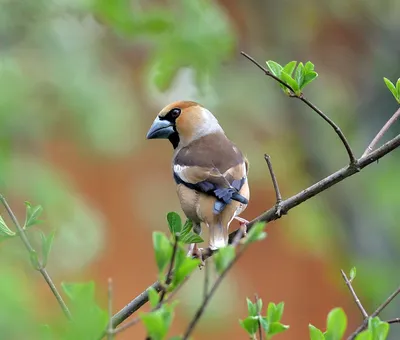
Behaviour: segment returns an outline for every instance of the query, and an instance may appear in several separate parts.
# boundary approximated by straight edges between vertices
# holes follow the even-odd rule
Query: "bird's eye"
[[[179,108],[175,108],[171,110],[170,113],[173,118],[177,118],[180,115],[181,111]]]

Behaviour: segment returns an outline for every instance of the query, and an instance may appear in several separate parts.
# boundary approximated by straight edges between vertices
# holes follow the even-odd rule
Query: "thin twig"
[[[0,194],[0,200],[2,204],[3,204],[13,223],[17,229],[19,235],[30,255],[32,261],[32,257],[37,259],[37,254],[30,242],[27,236],[25,230],[21,226],[12,210],[4,196]],[[48,273],[46,269],[38,259],[37,262],[37,266],[32,266],[40,272],[43,277],[50,288],[57,301],[64,313],[66,317],[70,320],[72,319],[70,312],[67,306],[62,297],[58,291],[52,279]]]
[[[191,277],[187,275],[180,285],[173,290],[168,296],[168,298],[163,302],[166,303],[170,302],[174,298],[181,288],[188,280]]]
[[[359,172],[354,166],[346,166],[293,196],[281,202],[281,208],[282,212],[279,217],[276,213],[276,206],[269,209],[251,221],[247,225],[247,232],[258,222],[270,222],[280,218],[290,210],[304,202],[326,190],[332,186]],[[391,152],[400,146],[400,134],[379,148],[367,155],[357,160],[357,168],[362,169],[373,163],[387,154]],[[147,289],[134,299],[113,317],[113,323],[114,327],[120,324],[148,301]],[[213,255],[214,251],[209,248],[205,248],[202,252],[203,260]],[[158,292],[162,289],[160,282],[156,281],[149,287],[154,287]],[[233,231],[229,236],[230,243],[236,237],[237,231]]]
[[[280,205],[282,201],[282,197],[280,191],[276,176],[275,175],[272,165],[271,158],[269,155],[265,154],[264,157],[265,160],[267,164],[270,174],[271,178],[274,188],[276,197],[276,201],[277,213],[279,215],[281,211],[280,210]]]
[[[372,318],[379,315],[387,306],[400,292],[400,286],[386,299],[387,300],[383,302],[371,315]]]
[[[124,324],[115,329],[114,330],[114,334],[116,334],[122,332],[131,327],[139,323],[141,319],[139,318],[141,317],[137,317]]]
[[[272,78],[287,88],[291,92],[290,97],[298,98],[313,110],[331,126],[334,130],[342,142],[347,152],[350,161],[350,165],[356,166],[356,158],[346,138],[340,128],[326,115],[311,102],[301,93],[300,95],[296,94],[293,88],[280,79],[259,63],[253,58],[244,52],[240,53],[249,60],[264,72],[268,76]]]
[[[112,324],[112,311],[113,291],[112,280],[110,277],[108,280],[108,310],[109,320],[108,325],[107,336],[108,340],[112,340],[114,337],[114,330]]]
[[[159,292],[163,291],[164,288],[162,282],[156,281],[140,294],[130,302],[123,308],[113,316],[112,320],[113,322],[113,327],[115,328],[130,316],[137,310],[147,303],[149,298],[148,295],[148,291],[152,288]],[[167,276],[166,282],[168,285],[169,281]],[[174,248],[175,250],[175,245]],[[171,272],[170,275],[171,277]]]
[[[390,324],[399,323],[400,323],[400,316],[399,318],[395,318],[385,321],[386,322]]]
[[[342,270],[341,269],[341,273],[345,282],[353,297],[355,302],[362,314],[364,319],[366,319],[368,318],[368,314],[363,306],[354,289],[352,286],[351,282],[347,277],[344,271]]]
[[[204,278],[203,296],[203,299],[205,299],[208,293],[209,287],[209,266],[206,264],[205,263]]]
[[[400,293],[400,285],[381,305],[377,307],[377,308],[371,315],[368,319],[365,319],[361,325],[348,337],[348,340],[352,340],[356,338],[357,335],[367,328],[368,324],[368,320],[377,316],[386,308],[388,304],[392,302],[395,297]]]
[[[228,272],[241,256],[247,248],[246,243],[238,252],[234,258],[227,266],[217,279],[204,299],[202,303],[196,312],[193,318],[189,324],[183,336],[182,340],[187,340],[194,330],[195,327],[198,322],[203,314],[207,305],[221,283],[225,277]],[[243,230],[239,229],[239,233]]]
[[[162,288],[162,284],[158,281],[156,281],[131,301],[127,305],[114,315],[112,319],[114,328],[120,324],[135,312],[148,302],[149,298],[148,296],[148,292],[152,287],[158,292],[160,292]]]
[[[379,141],[388,130],[395,122],[400,116],[400,108],[399,108],[386,123],[377,134],[364,152],[362,156],[363,157],[365,156],[373,150]]]
[[[133,326],[140,322],[141,319],[138,317],[128,322],[119,327],[114,330],[114,334],[120,333],[121,332],[132,326]],[[181,288],[188,280],[190,277],[191,276],[187,276],[177,288],[167,296],[169,297],[165,299],[164,303],[169,303],[174,298]],[[154,312],[157,308],[158,307],[154,307],[150,312]]]
[[[259,316],[258,323],[259,339],[259,340],[263,340],[263,330],[261,325],[260,316],[261,318],[260,312],[262,311],[258,310],[257,309],[258,318]],[[255,293],[255,298],[256,306],[258,306],[257,303],[259,299],[258,295],[256,294]]]
[[[172,279],[172,273],[174,265],[176,255],[178,246],[178,235],[175,235],[175,239],[173,247],[173,251],[171,257],[168,270],[166,276],[165,286],[162,288],[158,305],[157,305],[156,309],[160,308],[167,292],[167,284],[168,286]]]

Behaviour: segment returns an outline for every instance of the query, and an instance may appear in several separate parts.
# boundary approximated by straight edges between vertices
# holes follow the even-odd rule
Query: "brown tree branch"
[[[400,318],[395,318],[385,321],[386,322],[390,324],[399,323],[400,323]]]
[[[259,336],[259,340],[263,340],[264,339],[263,336],[263,331],[262,326],[260,320],[261,319],[258,319],[258,326]],[[257,294],[255,294],[255,301],[258,309],[257,301],[258,303],[259,298]],[[258,315],[259,318],[261,317],[260,313],[261,311],[259,310],[257,311]]]
[[[279,207],[282,201],[282,197],[280,191],[276,176],[275,175],[272,165],[271,158],[269,155],[266,154],[265,153],[264,158],[267,163],[268,168],[270,173],[271,179],[274,187],[276,198],[276,206],[278,207],[277,212],[277,214],[280,214]]]
[[[209,288],[209,272],[210,272],[209,268],[210,267],[205,264],[204,273],[204,280],[203,295],[203,299],[207,296]]]
[[[382,146],[366,156],[362,157],[356,161],[356,166],[347,166],[339,170],[311,186],[303,190],[297,194],[281,202],[282,213],[278,216],[276,212],[277,206],[271,208],[254,219],[247,225],[248,232],[256,222],[270,222],[280,218],[290,210],[320,193],[326,190],[332,186],[357,173],[359,168],[360,170],[388,154],[400,146],[400,134]],[[148,302],[148,290],[151,286],[159,292],[162,288],[160,282],[157,281],[134,299],[121,310],[113,316],[113,326],[115,327],[121,323],[146,303]],[[202,253],[204,260],[209,257],[214,253],[210,248],[205,248]],[[234,231],[228,236],[231,243],[235,237],[237,231]]]
[[[348,340],[354,340],[359,333],[360,333],[368,327],[368,322],[369,318],[373,318],[379,315],[394,299],[400,292],[400,286],[379,306],[366,320],[365,318],[363,322],[348,338]],[[391,324],[397,322],[396,319],[392,319],[394,320],[389,320]]]
[[[149,299],[148,292],[152,287],[158,292],[160,292],[162,288],[162,285],[158,280],[151,285],[147,288],[140,294],[127,304],[127,305],[114,315],[112,319],[114,328],[116,327],[129,317],[136,311],[142,307],[143,305],[147,303]]]
[[[241,54],[255,65],[264,72],[264,74],[272,78],[287,88],[291,92],[289,97],[298,98],[313,110],[332,127],[342,142],[347,152],[350,161],[350,165],[356,166],[356,158],[346,138],[340,128],[333,121],[302,94],[297,95],[292,87],[280,79],[259,63],[253,58],[244,52],[242,50]]]
[[[396,120],[400,117],[400,108],[399,108],[386,123],[377,134],[364,152],[362,156],[366,156],[369,153],[374,149],[376,145],[386,132],[387,132],[391,125],[393,125]]]
[[[352,286],[351,282],[347,277],[344,271],[342,270],[341,269],[341,273],[345,282],[349,289],[353,297],[355,302],[363,316],[364,320],[368,318],[368,314],[363,306],[354,289]]]
[[[130,321],[115,329],[113,333],[116,334],[126,330],[126,329],[131,327],[135,325],[140,322],[141,319],[138,317]],[[167,303],[171,301],[179,291],[182,286],[186,283],[190,276],[187,276],[179,286],[172,292],[169,295],[167,299],[165,299],[164,303]],[[149,312],[154,312],[157,308],[158,307],[154,308]],[[105,335],[103,334],[101,338]],[[150,287],[146,289],[148,290]]]
[[[171,281],[172,280],[172,276],[174,264],[178,246],[178,235],[175,235],[175,239],[173,247],[173,250],[168,270],[166,276],[165,286],[161,289],[160,299],[156,309],[160,308],[167,292],[167,287]]]
[[[8,203],[4,196],[0,194],[0,200],[6,210],[17,230],[18,234],[29,254],[31,258],[32,265],[36,270],[40,272],[43,277],[51,290],[66,317],[70,320],[72,319],[71,314],[68,308],[61,295],[58,291],[52,279],[46,269],[43,265],[39,260],[37,256],[37,252],[35,250],[32,246],[27,236],[24,228],[20,224],[14,213]]]
[[[379,307],[371,314],[371,317],[373,317],[377,316],[387,307],[389,303],[391,303],[396,296],[400,293],[400,285]]]

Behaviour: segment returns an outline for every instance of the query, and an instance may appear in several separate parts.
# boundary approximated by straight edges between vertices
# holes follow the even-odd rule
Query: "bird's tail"
[[[209,236],[210,248],[214,250],[217,249],[224,247],[228,245],[228,228],[227,226],[223,226],[219,221],[218,223],[214,223],[209,225]]]

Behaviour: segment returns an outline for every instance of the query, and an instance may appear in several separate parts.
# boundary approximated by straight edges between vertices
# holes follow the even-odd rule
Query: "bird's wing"
[[[174,176],[176,183],[185,185],[190,188],[217,198],[214,208],[215,213],[221,212],[227,204],[234,200],[244,204],[248,203],[247,199],[238,193],[247,179],[248,163],[239,150],[227,139],[219,141],[218,148],[210,147],[210,144],[198,143],[181,150],[174,159],[173,168]]]

